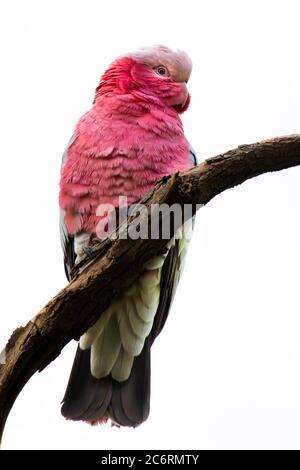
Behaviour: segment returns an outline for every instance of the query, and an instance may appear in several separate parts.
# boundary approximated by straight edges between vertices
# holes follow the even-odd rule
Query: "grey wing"
[[[60,209],[59,221],[60,235],[60,239],[64,257],[64,265],[66,276],[69,281],[71,280],[71,273],[74,266],[76,257],[74,249],[74,237],[69,235],[64,221],[64,210]],[[73,135],[69,141],[67,146],[62,157],[62,162],[61,167],[62,169],[67,159],[67,155],[69,149],[76,139],[76,136]]]
[[[75,264],[76,255],[74,249],[74,237],[69,235],[66,228],[64,221],[64,213],[60,208],[60,219],[59,223],[60,229],[60,236],[61,244],[63,251],[64,259],[64,263],[65,273],[68,280],[70,282],[72,277],[71,274],[72,270]]]
[[[160,294],[160,298],[151,333],[151,344],[162,330],[167,318],[183,268],[194,225],[195,216],[186,222],[184,229],[182,232],[182,237],[174,241],[168,253],[168,255],[163,266],[161,275]],[[195,167],[198,163],[196,153],[190,145],[190,149],[189,160]]]
[[[192,146],[190,144],[189,159],[189,160],[193,166],[196,166],[198,163],[198,161],[196,153]]]

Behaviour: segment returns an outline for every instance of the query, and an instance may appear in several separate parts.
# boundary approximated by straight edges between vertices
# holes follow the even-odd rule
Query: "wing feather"
[[[74,249],[74,236],[69,235],[64,221],[64,210],[60,209],[59,219],[60,237],[64,258],[64,266],[67,279],[71,282],[71,273],[74,266],[76,257]],[[76,140],[76,136],[72,135],[71,139],[70,139],[64,152],[62,157],[61,170],[65,164],[67,160],[69,150],[72,145]]]

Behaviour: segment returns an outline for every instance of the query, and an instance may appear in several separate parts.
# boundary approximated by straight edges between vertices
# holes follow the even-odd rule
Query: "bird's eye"
[[[156,66],[155,70],[158,75],[163,76],[169,76],[169,73],[167,68],[161,65],[157,67]]]

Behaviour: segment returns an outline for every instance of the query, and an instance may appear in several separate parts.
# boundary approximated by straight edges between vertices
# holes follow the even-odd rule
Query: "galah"
[[[99,206],[109,204],[117,209],[120,196],[127,198],[128,205],[134,204],[164,176],[187,170],[196,163],[196,157],[185,136],[180,116],[189,106],[190,98],[187,87],[193,64],[187,54],[180,50],[171,50],[163,45],[140,49],[117,58],[104,73],[96,90],[93,106],[79,121],[63,157],[60,185],[61,234],[66,273],[70,280],[73,266],[87,254],[93,240],[98,238]],[[143,272],[133,286],[112,300],[110,304],[91,328],[81,336],[62,406],[62,414],[68,419],[85,421],[93,424],[106,422],[109,418],[114,425],[135,427],[148,418],[150,404],[150,348],[165,324],[181,270],[189,236],[169,242],[166,252],[145,263]]]

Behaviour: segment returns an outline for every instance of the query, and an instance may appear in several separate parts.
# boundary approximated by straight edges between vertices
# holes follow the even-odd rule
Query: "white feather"
[[[148,322],[144,322],[138,314],[136,310],[136,307],[134,302],[133,299],[129,298],[126,301],[127,313],[130,323],[131,326],[135,334],[141,338],[146,338],[149,334],[152,328],[153,323],[153,319]]]
[[[144,265],[145,268],[151,270],[160,268],[163,266],[167,253],[166,254],[160,255],[153,258],[146,262]]]
[[[127,315],[126,316],[126,311],[122,311],[124,312],[119,312],[119,328],[121,340],[124,350],[128,353],[133,356],[138,356],[141,352],[143,348],[144,342],[144,338],[141,338],[135,334],[132,328]]]
[[[156,312],[156,306],[152,307],[147,307],[142,301],[140,297],[141,296],[136,296],[133,298],[136,308],[136,310],[140,318],[145,322],[149,322],[155,314]]]
[[[91,373],[94,377],[98,379],[107,376],[111,371],[118,357],[121,348],[121,344],[117,320],[115,315],[112,315],[107,325],[102,333],[92,345],[91,348]]]
[[[102,332],[107,324],[114,310],[114,304],[112,303],[103,313],[97,322],[82,335],[79,342],[80,349],[84,350],[90,348]]]
[[[106,377],[110,372],[115,380],[122,381],[127,380],[130,374],[134,358],[140,354],[143,348],[145,340],[151,331],[155,315],[159,304],[160,292],[160,282],[162,267],[167,254],[163,254],[152,259],[145,265],[146,270],[134,285],[129,288],[121,297],[112,301],[110,305],[100,318],[80,339],[80,349],[91,348],[91,372],[94,377],[99,378]]]
[[[121,348],[117,359],[115,364],[112,369],[112,376],[116,381],[120,382],[124,381],[128,379],[132,368],[134,357],[126,352],[123,348]]]
[[[140,297],[144,305],[148,307],[149,308],[157,307],[159,302],[160,290],[160,286],[158,285],[150,289],[144,288],[140,288],[139,293],[140,291]],[[145,321],[149,321],[151,320],[146,319],[145,320]]]

